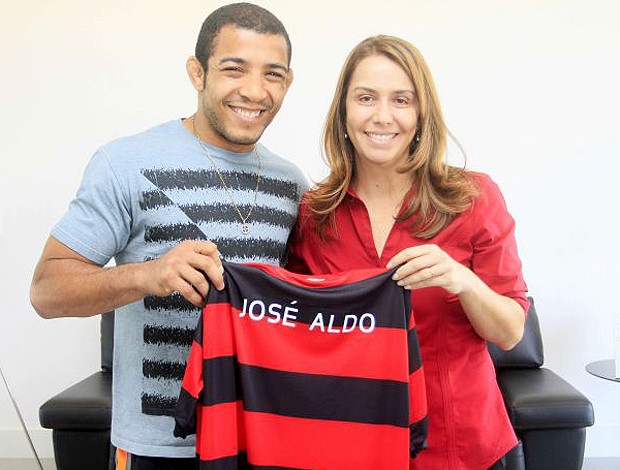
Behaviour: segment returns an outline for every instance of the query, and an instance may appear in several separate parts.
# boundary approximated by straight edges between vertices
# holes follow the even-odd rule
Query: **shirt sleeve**
[[[104,265],[113,257],[124,249],[129,239],[131,227],[131,217],[129,199],[121,181],[113,169],[106,155],[103,150],[99,150],[92,158],[85,171],[81,184],[75,197],[64,216],[52,230],[51,235],[66,246],[99,265]]]
[[[177,403],[174,417],[175,421],[174,436],[183,438],[196,433],[197,427],[197,409],[204,386],[203,326],[203,319],[201,314],[196,330],[194,338],[185,370],[180,393]]]
[[[509,213],[500,190],[496,184],[486,175],[481,175],[478,179],[480,194],[474,201],[472,223],[473,221],[472,234],[473,250],[472,269],[491,289],[500,294],[511,298],[518,302],[526,312],[529,307],[529,302],[527,298],[527,287],[522,274],[522,266],[518,253],[515,235],[515,221]]]

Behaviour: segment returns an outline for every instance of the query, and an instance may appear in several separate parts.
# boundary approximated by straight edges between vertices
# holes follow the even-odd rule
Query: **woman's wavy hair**
[[[477,193],[477,189],[472,179],[468,177],[464,169],[451,166],[446,163],[447,136],[448,132],[444,122],[436,90],[428,67],[419,50],[405,40],[392,36],[381,35],[366,38],[350,52],[342,68],[323,132],[324,158],[330,169],[330,174],[305,196],[310,214],[322,239],[326,240],[326,225],[334,229],[334,212],[345,196],[355,173],[355,150],[346,135],[346,98],[353,73],[360,62],[366,57],[380,55],[386,57],[401,67],[414,85],[419,107],[418,126],[413,140],[410,145],[410,157],[398,171],[413,174],[412,196],[397,216],[396,221],[411,221],[412,235],[424,239],[432,238],[449,224],[456,215],[468,209]]]

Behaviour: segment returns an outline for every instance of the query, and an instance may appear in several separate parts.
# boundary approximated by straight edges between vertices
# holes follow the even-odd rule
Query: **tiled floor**
[[[620,459],[616,458],[588,458],[584,460],[583,470],[620,470]]]
[[[583,470],[620,470],[620,459],[594,458],[589,458],[584,461]],[[0,470],[40,470],[40,468],[33,459],[0,459]],[[43,463],[44,470],[56,470],[53,459],[44,459],[42,463]],[[557,470],[555,469],[548,469],[551,470]]]
[[[0,470],[40,470],[39,466],[34,459],[0,459]],[[42,462],[44,470],[57,470],[53,459],[43,459]]]

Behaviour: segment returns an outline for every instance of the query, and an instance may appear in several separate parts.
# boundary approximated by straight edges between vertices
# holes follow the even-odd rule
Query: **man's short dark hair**
[[[229,25],[263,34],[283,35],[287,45],[288,65],[290,65],[292,49],[288,34],[284,26],[278,18],[266,9],[250,3],[235,3],[220,7],[211,13],[203,23],[196,44],[195,55],[205,71],[207,71],[207,63],[212,54],[216,37],[222,27]]]

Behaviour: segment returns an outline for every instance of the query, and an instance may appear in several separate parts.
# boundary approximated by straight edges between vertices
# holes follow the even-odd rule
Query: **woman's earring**
[[[409,159],[413,159],[413,155],[418,145],[420,140],[420,135],[416,133],[410,145]]]
[[[344,135],[345,140],[347,140],[349,137],[347,132],[345,130]]]

